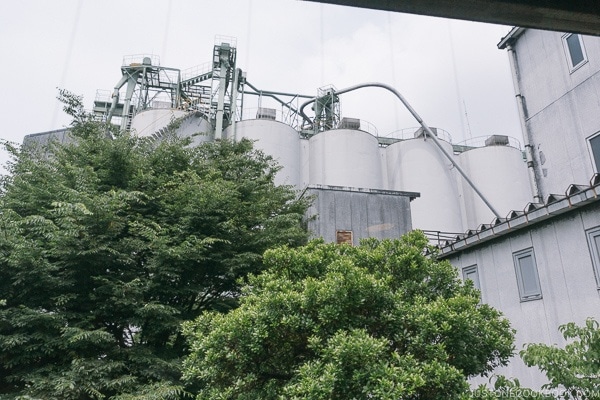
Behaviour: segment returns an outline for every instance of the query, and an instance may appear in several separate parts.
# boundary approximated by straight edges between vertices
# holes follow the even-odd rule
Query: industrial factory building
[[[275,182],[294,186],[300,195],[315,195],[309,226],[313,234],[334,242],[357,243],[363,237],[395,238],[412,229],[424,229],[434,244],[440,245],[441,257],[449,259],[465,279],[472,279],[482,292],[482,300],[506,313],[517,332],[517,348],[528,342],[560,343],[558,325],[573,321],[580,323],[588,317],[600,318],[600,215],[597,197],[600,192],[600,144],[600,48],[599,38],[515,28],[498,45],[507,50],[511,61],[525,144],[505,135],[492,135],[454,144],[448,131],[428,126],[400,93],[384,84],[368,83],[342,89],[331,86],[317,89],[315,94],[297,94],[255,87],[237,65],[235,39],[217,38],[209,64],[187,70],[161,66],[157,58],[150,56],[128,56],[121,67],[121,76],[111,92],[99,92],[92,109],[99,117],[135,134],[160,139],[171,126],[180,137],[191,137],[194,144],[212,140],[248,138],[256,141],[256,146],[274,157],[282,167]],[[340,114],[345,93],[372,86],[392,92],[415,117],[417,127],[382,135],[358,116]],[[529,370],[517,359],[501,373],[518,377],[525,386],[538,386],[545,382],[539,373]],[[62,131],[28,136],[25,141],[42,142],[54,135],[65,141]]]
[[[476,138],[464,143],[454,144],[449,133],[441,129],[428,127],[396,90],[380,83],[361,84],[347,89],[319,88],[316,94],[297,94],[256,88],[236,65],[235,39],[217,38],[211,61],[205,65],[186,70],[162,66],[156,57],[140,55],[124,58],[121,75],[112,91],[99,93],[94,102],[94,111],[99,117],[141,136],[160,138],[175,121],[177,135],[193,138],[194,144],[212,140],[247,138],[256,141],[256,146],[274,157],[282,167],[275,183],[292,185],[299,191],[323,192],[324,197],[335,187],[337,204],[346,204],[341,199],[344,191],[349,199],[372,198],[409,199],[399,208],[369,209],[371,217],[378,213],[384,215],[367,222],[359,217],[362,201],[348,200],[346,208],[356,211],[336,220],[323,219],[325,210],[315,210],[316,218],[311,221],[311,228],[316,235],[331,238],[339,231],[353,232],[352,242],[356,244],[363,237],[395,237],[415,227],[426,231],[458,234],[530,202],[532,195],[522,148],[516,139],[502,135]],[[341,115],[340,111],[345,93],[372,86],[394,92],[416,117],[415,127],[380,136],[374,126],[354,116]],[[30,140],[43,140],[43,136],[29,136]]]

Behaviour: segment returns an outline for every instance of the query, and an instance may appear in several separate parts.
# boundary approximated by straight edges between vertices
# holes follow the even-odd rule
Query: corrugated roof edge
[[[476,229],[467,230],[464,235],[457,235],[454,241],[446,241],[444,245],[440,247],[439,257],[443,258],[493,239],[503,236],[552,218],[589,204],[600,201],[600,174],[596,173],[592,177],[588,185],[570,184],[563,195],[553,194],[548,195],[544,203],[528,203],[523,210],[513,210],[509,212],[506,218],[496,218],[489,224],[482,224]]]
[[[421,196],[419,192],[412,192],[391,190],[379,189],[362,188],[343,186],[325,185],[317,184],[313,184],[305,187],[300,197],[302,197],[306,191],[311,189],[316,190],[325,190],[336,191],[351,192],[373,194],[378,194],[409,197],[411,201]]]

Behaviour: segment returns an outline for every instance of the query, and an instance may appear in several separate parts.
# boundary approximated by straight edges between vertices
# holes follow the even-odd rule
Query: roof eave
[[[527,28],[519,27],[513,27],[509,33],[501,39],[497,46],[501,50],[506,48],[509,44],[510,45],[520,37],[524,32]]]

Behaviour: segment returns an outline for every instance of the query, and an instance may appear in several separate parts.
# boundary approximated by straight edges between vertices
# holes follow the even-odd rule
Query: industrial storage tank
[[[245,120],[235,123],[235,139],[247,138],[256,141],[255,147],[263,151],[267,154],[273,157],[282,168],[275,177],[275,184],[280,185],[292,185],[299,189],[301,186],[301,176],[299,135],[295,129],[288,125],[275,120],[274,112],[272,119],[270,113],[262,113],[258,112],[257,119]],[[233,126],[229,126],[224,131],[224,137],[232,139],[234,135]],[[268,118],[263,118],[264,114],[270,117]]]
[[[158,138],[163,135],[167,126],[173,122],[177,123],[176,134],[183,138],[192,136],[192,144],[197,145],[206,141],[212,140],[213,129],[211,124],[204,118],[203,114],[196,112],[188,112],[176,109],[167,108],[163,109],[150,109],[137,113],[132,120],[131,127],[131,131],[140,136],[146,137],[151,136]]]
[[[309,139],[309,184],[314,185],[328,185],[375,189],[384,189],[382,176],[381,161],[377,138],[364,131],[353,129],[336,129],[318,133]]]
[[[131,121],[130,131],[140,136],[144,137],[151,136],[158,132],[162,129],[167,127],[171,122],[178,118],[185,117],[186,111],[168,108],[163,109],[147,109],[136,114]]]
[[[184,138],[191,137],[191,143],[194,147],[202,143],[213,140],[214,136],[214,129],[211,123],[209,122],[204,114],[200,112],[191,112],[180,120],[178,123],[179,125],[176,130],[176,133],[179,137]]]
[[[464,232],[455,170],[450,162],[441,152],[431,139],[425,140],[422,136],[396,142],[386,148],[389,190],[420,192],[420,197],[411,202],[413,229],[434,230],[446,232]],[[439,137],[439,142],[449,154],[453,154],[452,145]]]
[[[511,210],[522,210],[533,198],[528,177],[527,167],[519,143],[514,139],[499,134],[485,138],[475,138],[461,146],[467,150],[457,156],[459,164],[477,187],[499,213],[501,217],[505,217]],[[459,186],[463,196],[466,220],[469,227],[476,227],[482,224],[489,224],[495,216],[492,212],[474,192],[463,179]]]

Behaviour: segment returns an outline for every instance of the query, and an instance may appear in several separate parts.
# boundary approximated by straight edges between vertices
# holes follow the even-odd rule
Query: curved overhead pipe
[[[366,87],[379,87],[387,90],[391,92],[399,99],[421,126],[426,133],[428,137],[432,139],[435,144],[442,153],[451,163],[462,176],[469,185],[497,218],[501,218],[498,212],[479,190],[476,186],[469,178],[462,168],[458,165],[451,155],[445,150],[429,126],[424,121],[408,102],[396,89],[389,85],[382,83],[372,82],[370,83],[359,84],[347,88],[335,91],[335,94],[339,95],[358,89]],[[303,110],[305,106],[316,101],[316,97],[300,105],[300,114],[305,120],[310,120]]]

